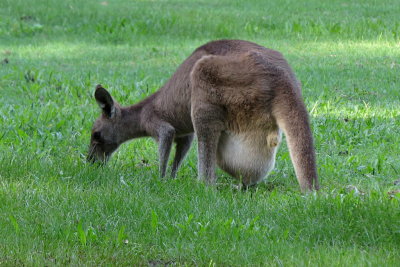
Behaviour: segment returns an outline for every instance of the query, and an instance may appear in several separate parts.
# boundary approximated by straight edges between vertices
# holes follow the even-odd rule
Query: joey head
[[[153,137],[158,143],[160,177],[165,177],[167,164],[172,145],[177,145],[171,170],[171,177],[175,176],[180,165],[191,145],[194,134],[198,141],[198,177],[212,184],[216,182],[215,169],[217,165],[235,178],[240,179],[245,186],[256,184],[264,178],[274,166],[276,153],[280,143],[282,134],[285,134],[291,158],[300,187],[304,191],[319,189],[312,135],[307,112],[301,94],[301,86],[287,62],[279,52],[246,41],[236,40],[221,40],[208,43],[196,49],[178,68],[168,82],[152,95],[134,105],[122,107],[114,100],[107,90],[100,85],[96,87],[95,98],[103,112],[93,125],[88,160],[105,162],[121,143],[131,139],[141,137]]]

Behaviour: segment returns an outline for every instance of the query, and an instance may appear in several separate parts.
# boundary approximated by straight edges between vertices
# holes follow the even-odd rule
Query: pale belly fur
[[[276,152],[281,140],[281,131],[278,129],[273,131],[263,131],[247,132],[236,134],[227,131],[222,133],[219,141],[217,153],[217,162],[219,167],[246,185],[252,185],[257,183],[264,179],[273,168],[275,163]]]

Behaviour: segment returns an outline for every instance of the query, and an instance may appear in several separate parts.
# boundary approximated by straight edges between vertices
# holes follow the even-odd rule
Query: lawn
[[[186,1],[74,0],[0,0],[0,266],[47,266],[148,265],[229,266],[260,265],[283,266],[398,266],[400,259],[400,193],[400,164],[399,160],[400,128],[400,3],[396,0],[321,1],[313,0]],[[176,179],[158,179],[157,143],[150,139],[135,140],[123,145],[106,166],[101,168],[87,164],[85,160],[93,121],[101,113],[93,97],[95,84],[102,83],[122,105],[130,105],[149,95],[165,83],[181,62],[197,47],[211,40],[226,38],[249,40],[282,52],[302,82],[304,99],[309,111],[315,142],[321,189],[319,193],[301,194],[284,140],[278,152],[276,168],[266,180],[255,188],[245,191],[233,189],[236,182],[220,170],[216,187],[197,181],[197,164],[196,145],[193,146]]]

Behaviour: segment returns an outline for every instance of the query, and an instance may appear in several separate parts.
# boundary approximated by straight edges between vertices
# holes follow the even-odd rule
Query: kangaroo
[[[170,175],[174,178],[192,143],[194,133],[198,141],[198,177],[211,184],[215,184],[216,178],[215,169],[217,165],[232,176],[242,181],[245,186],[255,185],[265,177],[274,166],[277,149],[281,141],[282,132],[285,134],[292,162],[302,191],[319,190],[312,135],[307,111],[302,98],[300,83],[281,53],[247,41],[237,40],[219,40],[210,42],[196,49],[178,68],[169,81],[156,92],[135,105],[121,107],[101,85],[97,85],[94,96],[103,113],[95,122],[92,129],[88,160],[106,162],[119,145],[128,140],[141,137],[154,137],[158,142],[160,176],[164,178],[172,143],[176,142],[176,150]]]

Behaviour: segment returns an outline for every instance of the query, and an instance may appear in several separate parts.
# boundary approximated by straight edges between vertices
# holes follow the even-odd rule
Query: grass
[[[267,3],[263,1],[62,1],[48,0],[22,1],[0,0],[0,188],[0,265],[10,266],[77,265],[193,265],[240,266],[244,265],[355,266],[397,266],[400,259],[400,196],[394,192],[400,189],[394,182],[399,179],[398,145],[400,141],[399,105],[400,31],[398,1],[298,1],[290,0]],[[247,192],[239,192],[231,188],[236,182],[219,170],[218,186],[209,187],[196,180],[197,160],[194,146],[175,180],[158,178],[157,146],[151,139],[136,140],[122,146],[105,168],[96,168],[85,163],[91,125],[99,112],[92,95],[96,83],[103,83],[123,105],[132,104],[157,90],[196,47],[210,40],[222,38],[246,39],[283,52],[303,84],[303,93],[311,118],[322,188],[319,194],[301,195],[285,143],[279,149],[276,168],[266,182]]]

